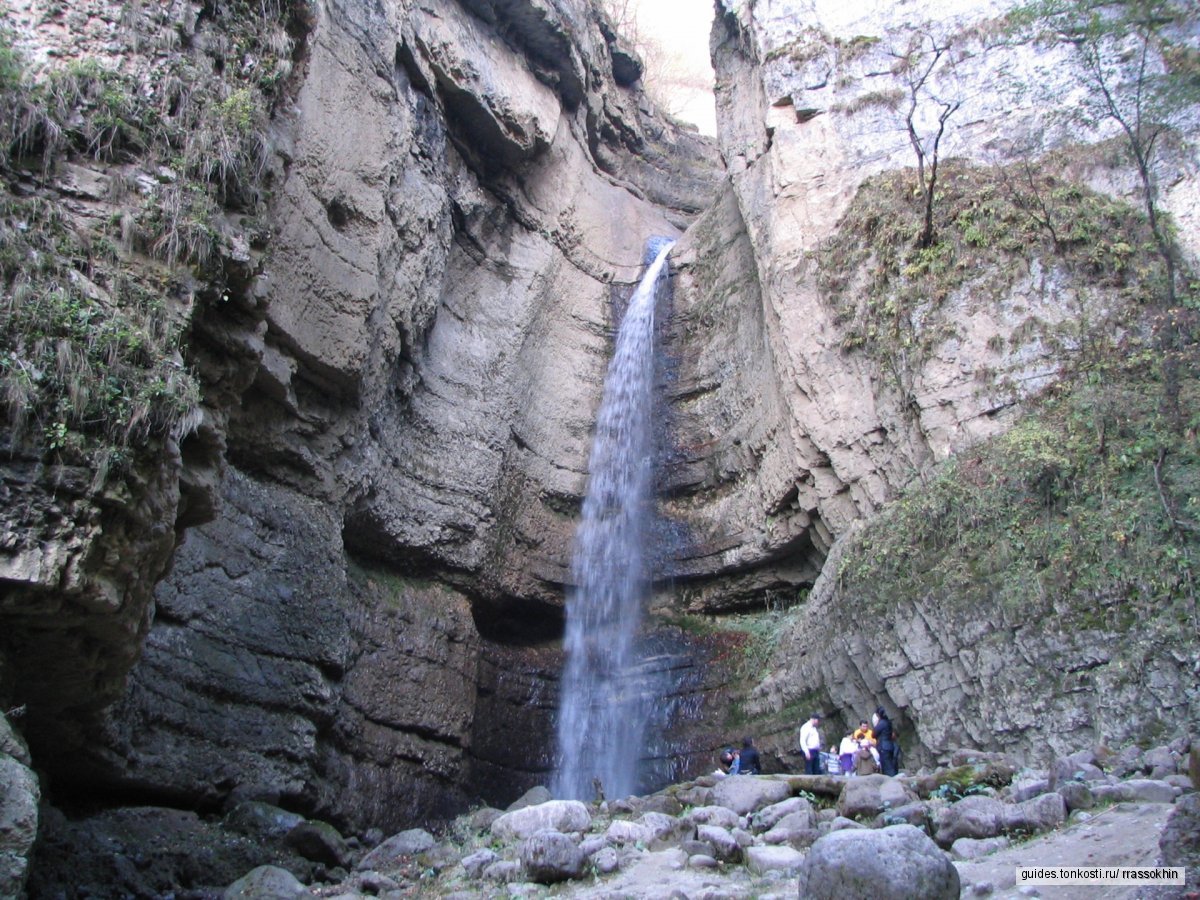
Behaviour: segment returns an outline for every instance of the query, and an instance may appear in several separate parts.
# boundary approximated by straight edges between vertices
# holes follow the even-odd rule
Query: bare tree
[[[909,139],[917,158],[918,182],[924,206],[923,226],[918,242],[919,247],[926,248],[932,245],[934,234],[933,217],[939,161],[940,143],[945,132],[947,121],[961,107],[961,100],[945,100],[932,91],[931,79],[950,47],[949,41],[945,39],[939,41],[930,31],[922,29],[916,33],[904,53],[892,53],[899,60],[893,71],[903,77],[909,92],[909,104],[906,116],[906,125]],[[923,135],[920,130],[919,120],[924,109],[931,103],[937,108],[936,129]]]

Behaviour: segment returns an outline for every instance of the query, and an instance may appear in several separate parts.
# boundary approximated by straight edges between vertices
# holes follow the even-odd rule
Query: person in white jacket
[[[815,712],[806,723],[800,728],[799,743],[799,751],[805,758],[805,774],[821,774],[821,752],[822,742],[818,728],[821,716]]]

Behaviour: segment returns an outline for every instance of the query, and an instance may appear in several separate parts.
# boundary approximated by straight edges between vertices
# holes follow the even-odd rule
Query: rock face
[[[170,444],[140,482],[141,493],[105,513],[86,492],[87,472],[48,472],[55,491],[47,497],[33,468],[5,467],[11,509],[61,529],[7,522],[6,636],[5,691],[28,703],[36,753],[66,791],[83,784],[214,807],[232,799],[263,799],[346,823],[393,826],[458,810],[472,794],[500,800],[546,778],[560,654],[545,642],[558,634],[576,510],[584,487],[590,430],[607,359],[614,310],[639,274],[646,237],[677,234],[715,195],[718,162],[705,139],[661,120],[644,102],[622,39],[585,2],[298,2],[285,5],[298,35],[273,123],[269,253],[252,255],[218,303],[194,311],[189,359],[205,387],[204,424],[182,449]],[[26,45],[118,59],[126,44],[100,39],[138,20],[98,2],[84,45],[65,23],[19,4]],[[225,46],[217,25],[194,17],[180,26],[205,63]],[[61,709],[101,709],[67,745]],[[190,529],[153,601],[149,600],[185,527]]]
[[[1029,59],[992,38],[997,2],[959,0],[925,23],[904,5],[720,0],[712,38],[721,128],[719,150],[650,111],[636,85],[641,67],[609,24],[583,0],[296,0],[282,5],[290,42],[268,139],[270,202],[252,252],[230,247],[191,313],[187,361],[205,388],[200,425],[185,440],[165,442],[117,498],[92,490],[90,475],[15,457],[3,467],[3,695],[28,704],[34,755],[64,793],[82,787],[214,809],[243,800],[266,801],[361,830],[451,815],[475,797],[502,804],[550,772],[564,588],[613,321],[640,269],[647,236],[676,236],[673,307],[664,311],[661,610],[725,614],[790,601],[807,588],[812,614],[783,637],[747,711],[778,713],[801,701],[863,712],[885,702],[917,761],[969,741],[1030,756],[1058,732],[1111,734],[1144,703],[1181,718],[1198,702],[1188,654],[1146,656],[1146,691],[1126,687],[1101,703],[1110,634],[1052,633],[1033,623],[902,607],[888,622],[838,618],[837,562],[848,535],[930,465],[1010,426],[1024,398],[1055,379],[1059,349],[1030,335],[1027,322],[1061,323],[1085,294],[1103,308],[1114,292],[1084,290],[1038,259],[1010,278],[969,280],[918,315],[924,352],[889,369],[853,331],[858,314],[830,301],[831,277],[866,297],[871,259],[834,271],[824,255],[869,179],[915,164],[905,125],[902,57],[921,34],[938,34],[956,49],[955,74],[920,97],[925,117],[934,91],[961,97],[941,153],[992,167],[1063,142],[1036,107],[1010,105],[990,87],[1001,69]],[[661,781],[705,768],[719,713],[699,698],[730,687],[700,640],[664,624],[646,639],[677,689],[659,707],[668,729],[645,752]],[[26,44],[54,52],[113,54],[105,37],[126,27],[120,4],[99,1],[61,15],[14,3]],[[188,3],[163,4],[166,29],[210,66],[263,64],[231,56],[231,40]],[[1195,167],[1183,151],[1162,161],[1163,203],[1183,226],[1197,220]],[[785,782],[725,782],[702,797],[744,816],[789,796]],[[113,173],[77,166],[54,189],[94,219],[112,218],[105,192],[83,190]],[[1072,181],[1127,195],[1134,183],[1126,168],[1088,154],[1067,165]],[[741,857],[737,824],[714,815],[692,857]],[[792,870],[796,857],[775,844],[749,855],[759,871]],[[856,813],[900,809],[908,793],[871,789]],[[781,844],[811,842],[810,817],[795,810],[777,836]],[[471,864],[498,881],[518,877],[513,859]],[[569,869],[577,859],[560,836],[543,841]],[[781,761],[790,735],[773,734],[763,756]],[[1193,257],[1200,229],[1179,228]],[[1081,674],[1061,671],[1062,658],[1081,659]]]
[[[935,97],[961,102],[947,122],[939,152],[963,165],[1002,166],[1083,140],[1062,176],[1138,202],[1132,173],[1086,145],[1110,134],[1067,134],[1029,97],[1017,102],[1000,90],[1001,70],[1069,80],[1069,67],[1047,54],[992,39],[1005,4],[971,0],[940,6],[936,15],[898,5],[728,0],[720,4],[711,42],[718,83],[719,144],[730,175],[726,191],[679,245],[680,380],[673,404],[681,457],[672,481],[678,499],[667,507],[692,539],[679,564],[680,605],[699,611],[719,611],[792,598],[821,571],[798,623],[779,643],[770,674],[745,706],[759,717],[818,701],[856,718],[883,703],[891,711],[910,763],[929,762],[969,734],[971,743],[1036,758],[1065,744],[1037,723],[1057,722],[1056,732],[1128,741],[1147,717],[1172,730],[1198,715],[1191,663],[1150,643],[1138,643],[1131,656],[1146,660],[1146,676],[1128,680],[1122,635],[1102,629],[1060,628],[1012,614],[959,613],[932,599],[872,615],[838,593],[838,565],[829,548],[930,465],[1010,426],[1028,395],[1053,381],[1062,366],[1053,349],[1021,332],[1021,322],[1063,322],[1083,288],[1048,262],[994,282],[969,278],[939,302],[926,298],[913,316],[911,345],[888,355],[884,333],[857,332],[872,289],[872,235],[864,231],[846,239],[864,248],[863,268],[830,270],[844,215],[860,224],[883,174],[917,166],[905,113],[929,150]],[[1161,203],[1185,221],[1196,215],[1196,181],[1186,152],[1160,157]],[[916,89],[902,64],[931,35],[951,49],[955,64]],[[846,308],[835,303],[829,284],[845,284]],[[1190,258],[1200,250],[1195,233],[1183,239]]]

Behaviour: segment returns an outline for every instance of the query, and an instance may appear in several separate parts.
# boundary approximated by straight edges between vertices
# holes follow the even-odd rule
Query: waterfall
[[[615,351],[608,369],[589,462],[589,479],[572,564],[574,588],[568,595],[565,640],[566,659],[562,681],[558,726],[559,764],[552,793],[561,798],[592,799],[595,795],[594,779],[599,779],[606,797],[624,797],[635,791],[647,717],[654,697],[640,671],[637,643],[649,575],[645,550],[649,536],[653,483],[652,394],[655,366],[654,339],[655,310],[659,284],[664,281],[671,242],[654,240],[647,249],[657,253],[628,304],[617,335]]]

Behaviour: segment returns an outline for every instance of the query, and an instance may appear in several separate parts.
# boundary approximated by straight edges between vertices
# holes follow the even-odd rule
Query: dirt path
[[[1016,866],[1089,866],[1154,865],[1158,858],[1158,840],[1164,824],[1174,807],[1170,804],[1120,803],[1101,810],[1086,822],[1080,822],[979,859],[956,863],[964,886],[964,896],[971,896],[970,885],[990,883],[995,891],[988,896],[996,898],[1041,897],[1053,900],[1128,900],[1138,896],[1147,889],[1136,887],[1067,886],[1026,886],[1024,894],[1015,883]]]

